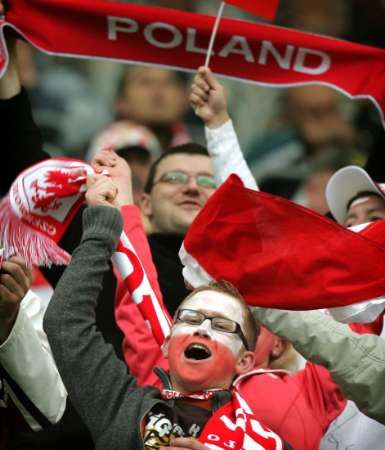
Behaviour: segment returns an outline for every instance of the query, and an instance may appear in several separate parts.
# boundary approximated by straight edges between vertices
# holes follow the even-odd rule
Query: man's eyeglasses
[[[236,322],[230,319],[222,317],[211,317],[207,316],[201,312],[193,310],[187,309],[182,309],[178,311],[177,317],[177,321],[184,322],[193,325],[198,325],[202,324],[206,319],[210,320],[212,329],[221,332],[237,334],[240,338],[245,346],[246,350],[249,350],[248,342],[242,330],[240,325]]]
[[[195,178],[196,184],[201,187],[208,189],[214,189],[217,187],[213,176],[204,174],[192,175],[186,173],[182,171],[170,171],[165,173],[156,181],[152,184],[154,185],[160,182],[169,184],[180,185],[184,185],[188,183],[191,178]]]

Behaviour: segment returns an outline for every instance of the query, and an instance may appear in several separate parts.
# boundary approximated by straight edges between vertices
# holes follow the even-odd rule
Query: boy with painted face
[[[196,290],[182,302],[176,314],[176,321],[172,329],[171,338],[165,346],[165,355],[168,357],[172,384],[181,391],[218,388],[227,389],[231,384],[235,375],[246,373],[254,367],[255,358],[253,350],[255,346],[257,334],[255,323],[249,310],[235,289],[211,286],[210,290],[204,287]],[[248,340],[242,330],[247,330]],[[223,289],[228,289],[227,295]]]
[[[116,357],[112,347],[106,344],[95,326],[94,312],[104,273],[121,233],[122,219],[115,200],[117,191],[110,178],[99,176],[91,178],[86,198],[89,205],[83,216],[83,237],[56,289],[45,316],[44,324],[56,362],[73,403],[92,435],[97,449],[153,449],[158,448],[204,450],[215,448],[250,449],[246,441],[257,443],[264,449],[292,448],[283,444],[280,437],[259,423],[233,384],[234,378],[249,371],[254,365],[254,350],[257,334],[255,323],[248,307],[235,292],[220,286],[209,286],[193,292],[179,307],[171,333],[164,346],[164,352],[170,363],[170,377],[164,372],[158,372],[164,384],[163,391],[153,387],[139,388],[123,362]]]

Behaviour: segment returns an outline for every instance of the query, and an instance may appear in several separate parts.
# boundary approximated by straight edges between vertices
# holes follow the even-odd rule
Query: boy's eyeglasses
[[[210,317],[199,311],[192,310],[188,309],[182,309],[178,311],[177,317],[177,321],[185,322],[192,325],[198,325],[202,324],[206,319],[210,320],[212,329],[217,331],[236,334],[240,337],[247,351],[249,348],[246,337],[242,331],[240,324],[230,319],[222,317]]]

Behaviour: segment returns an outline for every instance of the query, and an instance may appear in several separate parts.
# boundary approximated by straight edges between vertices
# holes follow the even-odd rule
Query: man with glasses
[[[198,144],[191,143],[172,148],[161,156],[152,166],[145,187],[145,191],[141,200],[141,211],[150,220],[153,233],[176,233],[183,236],[198,213],[216,188],[210,159],[206,149]]]

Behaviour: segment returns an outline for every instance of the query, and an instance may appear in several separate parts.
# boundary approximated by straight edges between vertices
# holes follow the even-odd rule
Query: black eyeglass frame
[[[195,178],[197,185],[205,189],[213,189],[213,190],[217,188],[217,184],[216,184],[213,176],[204,174],[191,175],[181,170],[170,170],[161,175],[160,178],[152,183],[152,187],[159,183],[177,184],[181,184],[184,185],[188,183],[191,178]],[[169,180],[166,180],[165,177],[173,173],[175,173],[180,174],[186,176],[186,181],[181,183],[177,182],[173,182]],[[198,180],[199,178],[200,177],[205,177],[210,178],[214,181],[213,186],[207,186],[200,184]]]
[[[188,309],[180,309],[177,314],[176,321],[178,321],[192,325],[201,325],[206,319],[210,320],[211,327],[215,330],[221,332],[233,334],[237,334],[241,340],[246,350],[250,350],[247,340],[245,336],[239,323],[230,319],[218,316],[210,317],[199,311]],[[235,324],[235,331],[230,331],[220,330],[213,327],[212,321],[216,319],[224,319]],[[198,315],[202,318],[202,321],[198,323],[192,323],[185,320],[180,319],[180,315],[183,311],[187,311],[192,312]]]

